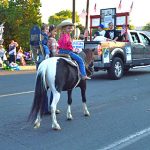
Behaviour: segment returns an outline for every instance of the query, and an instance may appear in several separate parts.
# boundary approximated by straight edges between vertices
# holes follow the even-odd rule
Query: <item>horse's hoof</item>
[[[68,122],[69,121],[73,120],[73,117],[67,117]]]
[[[88,112],[84,112],[84,116],[89,117],[90,115],[90,113]]]
[[[34,125],[34,129],[36,129],[40,127],[40,123],[35,123]]]
[[[52,125],[52,129],[55,130],[61,130],[60,126],[58,125],[60,124],[54,124],[56,125]]]
[[[62,112],[58,109],[57,108],[55,112],[57,113],[55,114],[60,114]]]
[[[67,120],[73,120],[73,118],[70,112],[69,114],[68,112],[67,116]]]

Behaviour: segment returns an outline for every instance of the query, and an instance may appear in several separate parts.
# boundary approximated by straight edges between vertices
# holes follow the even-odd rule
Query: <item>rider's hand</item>
[[[77,54],[81,53],[82,49],[80,48],[75,48],[74,47],[73,52],[79,53]]]

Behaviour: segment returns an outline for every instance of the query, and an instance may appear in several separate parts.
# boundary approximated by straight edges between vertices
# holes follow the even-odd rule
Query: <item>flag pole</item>
[[[75,21],[75,0],[73,0],[72,11],[72,22],[74,25]],[[75,31],[76,30],[73,30],[72,35],[74,39]]]
[[[85,26],[85,30],[88,30],[88,22],[89,10],[89,0],[87,0],[86,7],[86,19]],[[87,37],[85,37],[85,41],[87,41]]]

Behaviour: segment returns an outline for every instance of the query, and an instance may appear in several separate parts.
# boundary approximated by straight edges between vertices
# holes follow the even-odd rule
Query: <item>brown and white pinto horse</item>
[[[85,116],[89,116],[90,114],[87,107],[86,102],[86,94],[85,96],[86,90],[86,80],[81,80],[78,72],[78,68],[77,67],[72,65],[66,61],[66,58],[60,57],[53,57],[43,61],[39,66],[37,73],[35,89],[34,98],[32,108],[29,117],[29,119],[36,119],[34,125],[35,129],[36,128],[40,127],[41,118],[43,113],[44,102],[44,98],[47,93],[49,87],[53,94],[53,98],[51,106],[52,125],[52,129],[59,130],[61,129],[60,126],[57,121],[55,112],[56,110],[57,104],[60,98],[60,95],[62,91],[68,91],[68,104],[67,115],[67,119],[70,120],[72,119],[71,109],[72,97],[72,92],[73,88],[77,87],[77,86],[81,88],[81,92],[83,105],[84,114]],[[85,60],[86,64],[90,64],[93,59],[94,54],[94,50],[86,50],[88,49],[84,50],[85,54]]]

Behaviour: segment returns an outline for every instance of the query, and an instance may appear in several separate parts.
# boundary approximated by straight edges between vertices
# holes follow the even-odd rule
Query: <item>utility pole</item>
[[[86,17],[85,28],[85,32],[89,32],[88,31],[88,22],[89,10],[89,0],[87,0],[86,7]],[[87,37],[85,37],[85,41],[87,41]],[[88,34],[89,33],[87,33],[87,34]]]
[[[72,22],[74,25],[75,21],[75,0],[73,0],[72,13]],[[74,39],[75,30],[73,30],[72,34],[73,32],[73,37]]]
[[[87,0],[86,9],[86,19],[85,28],[88,28],[88,22],[89,10],[89,0]]]

